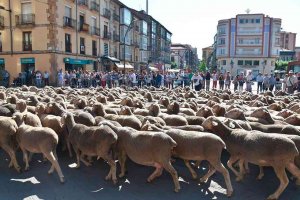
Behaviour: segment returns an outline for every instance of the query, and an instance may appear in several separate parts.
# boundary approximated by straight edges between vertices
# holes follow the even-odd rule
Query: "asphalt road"
[[[105,181],[104,178],[109,169],[107,164],[100,160],[94,162],[93,166],[87,167],[83,165],[80,169],[73,169],[71,165],[75,162],[75,158],[70,158],[64,153],[58,153],[60,165],[65,176],[66,182],[61,184],[56,173],[49,175],[47,173],[50,167],[49,162],[41,162],[42,158],[39,154],[34,155],[29,171],[19,174],[13,169],[7,168],[9,161],[8,156],[0,149],[0,200],[17,200],[21,199],[30,200],[36,200],[40,199],[51,200],[97,200],[101,199],[110,200],[122,199],[135,200],[150,200],[154,199],[173,200],[201,199],[205,200],[212,199],[229,199],[224,195],[225,189],[225,184],[222,175],[217,172],[207,183],[199,185],[199,181],[192,180],[191,176],[182,161],[177,160],[174,166],[177,170],[180,177],[181,190],[178,194],[173,192],[174,186],[171,177],[168,173],[164,172],[162,176],[151,183],[146,182],[147,177],[153,172],[153,168],[141,166],[128,161],[128,173],[126,178],[120,179],[118,184],[114,185],[110,182]],[[262,181],[257,181],[255,178],[259,169],[255,166],[250,166],[251,173],[247,175],[242,183],[237,183],[232,173],[230,173],[234,190],[234,194],[231,200],[253,200],[264,199],[270,194],[275,191],[279,183],[272,169],[266,169],[266,174]],[[282,200],[295,200],[300,199],[300,188],[291,180],[286,190],[282,195]],[[206,163],[203,163],[202,168],[197,170],[198,175],[201,176],[206,172]],[[24,168],[20,151],[18,157],[19,164]],[[222,157],[225,164],[228,156],[225,152]]]

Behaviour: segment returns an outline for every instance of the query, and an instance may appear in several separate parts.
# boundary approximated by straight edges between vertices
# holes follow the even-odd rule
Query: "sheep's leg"
[[[245,170],[248,175],[250,173],[249,164],[246,160],[244,163]]]
[[[125,165],[127,157],[126,153],[123,151],[119,153],[118,158],[120,165],[121,169],[121,173],[119,175],[120,178],[124,177],[125,175],[126,168]]]
[[[106,177],[105,179],[108,180],[112,179],[113,183],[115,184],[117,183],[116,170],[116,165],[115,161],[110,157],[112,156],[106,155],[102,156],[103,159],[107,161],[110,167],[110,169],[109,173]]]
[[[154,172],[147,178],[147,180],[149,183],[153,181],[156,177],[160,176],[163,170],[163,168],[160,164],[156,163],[155,163],[154,167],[156,168]]]
[[[295,162],[290,162],[287,167],[287,168],[290,173],[297,178],[296,183],[298,185],[300,185],[300,171],[298,167],[293,163]]]
[[[236,176],[239,176],[239,172],[237,170],[232,167],[232,164],[236,162],[236,160],[237,162],[239,158],[237,157],[233,157],[231,156],[227,163],[227,165],[232,171]]]
[[[233,190],[231,182],[230,177],[228,170],[224,167],[220,160],[219,160],[215,162],[211,162],[211,165],[219,172],[223,175],[225,182],[227,190],[227,195],[228,197],[232,196]]]
[[[64,175],[62,173],[61,169],[57,160],[55,157],[53,152],[49,152],[51,153],[44,153],[44,155],[51,163],[53,167],[54,165],[54,167],[57,172],[60,179],[60,182],[63,183],[64,183]]]
[[[14,166],[15,169],[19,174],[21,170],[21,168],[18,164],[18,162],[17,162],[15,153],[13,149],[6,145],[3,145],[2,147],[4,151],[6,151],[10,157],[11,161],[10,160],[9,168],[13,166]]]
[[[278,167],[274,167],[274,170],[277,176],[280,181],[280,184],[278,188],[275,192],[274,194],[270,195],[267,199],[269,200],[274,199],[278,199],[281,194],[285,189],[287,186],[289,182],[288,178],[285,171],[285,167],[284,166],[280,166]]]
[[[23,159],[25,163],[25,171],[28,171],[29,169],[29,165],[28,154],[26,150],[22,148],[21,147],[23,154]]]
[[[91,165],[91,163],[90,163],[84,159],[84,154],[81,154],[80,158],[80,162],[81,161],[88,167],[92,166]]]
[[[203,183],[205,183],[216,171],[216,170],[210,163],[209,170],[201,179],[200,177],[200,182]]]
[[[194,179],[197,179],[197,174],[193,168],[191,166],[188,160],[184,160],[184,162],[186,166],[189,170],[192,175],[193,180]]]
[[[168,162],[162,165],[164,169],[170,173],[173,179],[173,180],[175,187],[174,191],[177,192],[179,192],[180,188],[179,179],[178,181],[178,176],[177,172],[171,164],[172,163]]]
[[[65,136],[65,139],[67,146],[70,158],[71,157],[73,157],[71,146],[68,136]]]
[[[192,165],[196,168],[199,169],[201,164],[202,160],[197,160],[199,161],[197,161]]]
[[[262,166],[259,166],[259,171],[260,169],[259,174],[256,179],[258,180],[262,180],[262,179],[264,176],[264,171]]]
[[[52,163],[50,170],[49,169],[48,174],[52,174],[54,171],[55,167]],[[56,157],[57,162],[58,161],[57,152],[56,154],[56,149],[55,148],[53,152],[55,159]]]
[[[245,173],[244,164],[244,160],[240,159],[238,165],[239,163],[240,172],[237,178],[236,179],[237,182],[239,182],[243,180]]]
[[[74,150],[76,155],[77,163],[76,167],[77,169],[80,168],[80,152],[78,148],[77,147],[76,148],[74,144],[73,146],[73,150]]]

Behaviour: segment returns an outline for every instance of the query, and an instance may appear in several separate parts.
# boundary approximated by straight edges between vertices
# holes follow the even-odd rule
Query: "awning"
[[[155,71],[153,72],[160,71],[155,67],[153,67],[149,66],[149,70],[151,71]]]
[[[124,69],[124,64],[120,63],[115,63],[115,65],[116,65],[118,69]],[[125,65],[125,69],[133,69],[135,68],[131,65],[126,63]]]
[[[121,63],[120,62],[120,60],[114,57],[106,56],[102,56],[101,59],[107,59],[113,62]]]
[[[5,64],[5,62],[4,58],[0,58],[0,64],[3,64],[1,65]]]
[[[78,59],[68,58],[64,58],[64,63],[71,64],[84,65],[88,64],[92,64],[93,62],[93,60],[84,60]]]
[[[35,62],[35,58],[21,58],[21,64],[34,64]]]

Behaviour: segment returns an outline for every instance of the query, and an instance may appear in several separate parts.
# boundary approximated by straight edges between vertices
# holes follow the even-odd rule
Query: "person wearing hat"
[[[297,80],[295,76],[294,75],[293,71],[291,70],[290,69],[288,76],[286,80],[286,84],[288,92],[288,94],[293,94],[294,92],[295,87],[296,89]]]
[[[259,72],[258,76],[256,77],[257,85],[257,94],[263,91],[263,80],[262,73]]]

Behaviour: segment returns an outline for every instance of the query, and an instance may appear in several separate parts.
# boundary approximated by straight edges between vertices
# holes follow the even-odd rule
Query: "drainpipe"
[[[75,26],[76,30],[76,60],[78,56],[78,4],[77,0],[75,0],[75,4],[76,14],[76,28]]]
[[[12,15],[11,4],[11,0],[9,0],[9,11],[8,9],[9,15],[10,30],[10,38],[11,42],[10,40],[11,50],[11,56],[13,56],[13,36],[12,21]]]

